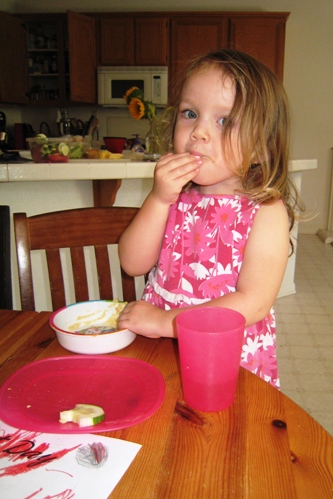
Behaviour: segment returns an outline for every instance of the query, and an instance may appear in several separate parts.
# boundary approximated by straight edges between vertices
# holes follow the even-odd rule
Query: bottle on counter
[[[135,138],[134,141],[133,145],[130,152],[130,159],[133,160],[140,161],[144,158],[145,149],[142,144],[139,137],[139,134],[133,134]]]
[[[131,134],[135,137],[133,145],[131,150],[132,150],[133,153],[144,153],[145,150],[140,140],[139,135],[140,134]]]

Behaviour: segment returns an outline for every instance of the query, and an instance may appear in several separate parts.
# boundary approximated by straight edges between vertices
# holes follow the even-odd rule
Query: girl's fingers
[[[173,155],[172,157],[164,158],[164,161],[159,161],[156,167],[155,174],[163,177],[168,177],[172,179],[176,179],[185,176],[189,175],[200,167],[203,161],[202,158],[198,157],[186,153],[181,155]]]
[[[188,153],[181,153],[183,154],[172,155],[174,154],[168,155],[160,159],[156,166],[155,171],[153,191],[156,197],[162,202],[171,205],[176,201],[183,187],[196,176],[203,161],[202,158],[191,155]]]
[[[183,165],[195,162],[199,162],[200,158],[199,156],[195,156],[188,153],[175,154],[169,153],[169,154],[161,158],[160,159],[157,164],[157,167],[160,167],[167,166],[171,168],[176,168]]]

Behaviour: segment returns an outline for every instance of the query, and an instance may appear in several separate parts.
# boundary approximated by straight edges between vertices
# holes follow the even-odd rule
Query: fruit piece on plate
[[[60,418],[59,422],[62,423],[72,422],[77,423],[80,427],[84,427],[96,425],[104,420],[105,416],[104,410],[100,407],[95,405],[85,404],[76,404],[74,409],[72,409],[60,412]]]

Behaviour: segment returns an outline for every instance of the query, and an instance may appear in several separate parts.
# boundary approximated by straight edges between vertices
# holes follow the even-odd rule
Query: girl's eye
[[[222,126],[224,126],[226,122],[226,118],[227,119],[225,116],[224,118],[220,118],[218,121],[218,123]]]
[[[185,118],[191,119],[195,119],[197,116],[195,112],[191,110],[186,110],[182,111],[182,113]]]

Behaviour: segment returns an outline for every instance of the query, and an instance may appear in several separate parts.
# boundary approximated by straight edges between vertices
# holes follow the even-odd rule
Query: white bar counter
[[[16,163],[0,164],[0,182],[44,181],[77,180],[98,180],[140,178],[152,178],[155,166],[154,162],[139,162],[116,160],[71,160],[67,163],[34,163],[30,162],[24,163]]]
[[[97,160],[93,161],[88,159],[86,160],[71,160],[67,163],[18,163],[0,164],[0,182],[50,181],[71,180],[94,180],[123,179],[152,178],[155,166],[154,162],[138,162],[118,160]],[[317,160],[290,160],[290,172],[297,172],[315,169],[317,168]]]

